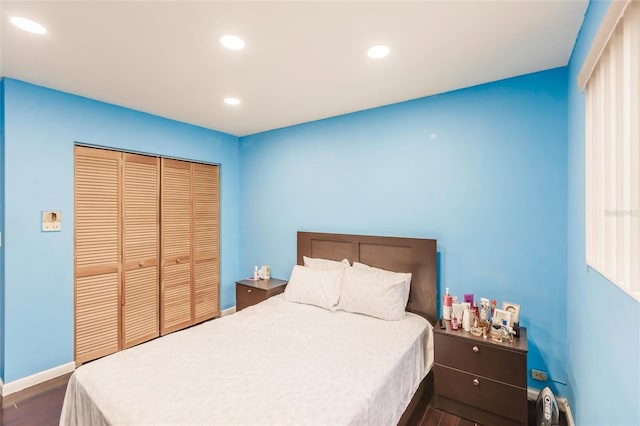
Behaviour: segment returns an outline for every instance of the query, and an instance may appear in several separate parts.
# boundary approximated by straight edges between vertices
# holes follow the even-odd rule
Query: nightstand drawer
[[[251,288],[241,285],[236,285],[236,303],[244,305],[253,305],[261,302],[267,299],[267,292],[264,290],[255,288]]]
[[[434,368],[434,383],[438,394],[451,399],[513,420],[520,423],[527,423],[527,393],[526,388],[521,388],[498,382],[479,375],[475,375],[436,364]]]
[[[489,343],[485,344],[466,338],[442,334],[435,334],[434,353],[435,363],[482,376],[523,388],[527,387],[527,364],[526,353],[495,346]]]

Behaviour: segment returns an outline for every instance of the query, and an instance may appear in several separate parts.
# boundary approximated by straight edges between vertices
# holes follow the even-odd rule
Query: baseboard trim
[[[0,396],[3,395],[3,389],[4,385],[2,380],[0,377]]]
[[[75,369],[75,362],[71,362],[40,372],[2,385],[0,393],[3,397],[12,394],[55,378],[74,371]]]
[[[575,424],[567,398],[559,396],[555,396],[557,401],[559,410],[565,412],[566,417],[568,426],[575,426]],[[530,386],[527,390],[527,396],[529,401],[536,401],[540,392],[540,389],[530,388]]]
[[[221,317],[232,314],[236,312],[236,307],[235,305],[231,307],[221,311]]]

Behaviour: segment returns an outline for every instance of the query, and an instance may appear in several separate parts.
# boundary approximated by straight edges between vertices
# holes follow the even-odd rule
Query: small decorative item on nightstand
[[[266,265],[264,265],[260,268],[259,273],[259,278],[262,279],[270,279],[270,266]]]
[[[503,336],[502,329],[498,327],[492,327],[491,332],[491,339],[496,342],[502,342]]]
[[[485,298],[481,298],[480,313],[480,319],[485,320],[489,320],[490,316],[490,302],[489,300]]]

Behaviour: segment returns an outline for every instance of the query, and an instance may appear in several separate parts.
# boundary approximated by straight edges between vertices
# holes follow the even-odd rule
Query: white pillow
[[[284,299],[287,301],[315,305],[331,311],[336,311],[340,294],[340,288],[343,275],[343,268],[337,269],[316,269],[295,265],[292,272],[284,293]]]
[[[373,271],[381,272],[391,277],[395,277],[399,279],[403,279],[405,281],[404,288],[405,293],[404,296],[404,307],[406,308],[407,303],[409,298],[412,273],[406,273],[394,272],[374,267],[358,262],[354,262],[353,267],[355,268]]]
[[[341,261],[337,261],[326,259],[318,258],[314,258],[303,256],[304,266],[316,269],[342,269],[350,266],[348,259],[344,259]]]
[[[406,302],[404,286],[406,278],[390,275],[383,271],[367,270],[359,268],[347,268],[344,272],[340,295],[339,308],[345,311],[363,314],[387,320],[398,320],[404,318]]]

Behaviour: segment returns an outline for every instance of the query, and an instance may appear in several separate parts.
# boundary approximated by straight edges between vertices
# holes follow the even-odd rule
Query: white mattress
[[[312,306],[287,302],[279,295],[235,314],[166,336],[78,367],[69,382],[60,421],[60,425],[275,425],[395,425],[433,362],[433,339],[431,326],[421,317],[411,314],[399,321],[387,321],[345,312],[332,312]]]

